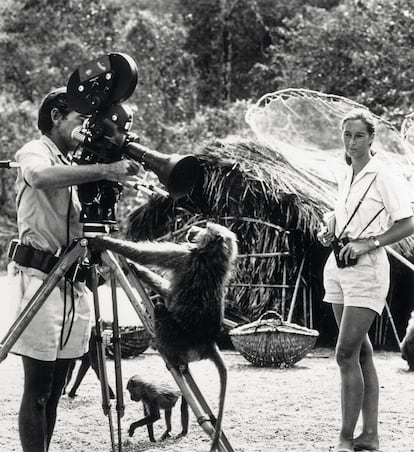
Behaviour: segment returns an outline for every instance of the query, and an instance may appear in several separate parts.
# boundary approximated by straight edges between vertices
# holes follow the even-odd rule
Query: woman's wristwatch
[[[375,246],[375,249],[377,249],[381,247],[381,244],[377,237],[373,236],[370,238],[372,239]]]

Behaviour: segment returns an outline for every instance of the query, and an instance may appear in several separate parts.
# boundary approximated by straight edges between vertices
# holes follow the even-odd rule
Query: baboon
[[[142,380],[137,374],[129,379],[127,385],[127,389],[130,394],[131,400],[138,402],[141,401],[143,405],[145,417],[137,421],[131,423],[128,432],[131,437],[137,428],[146,425],[150,441],[155,442],[153,427],[153,423],[160,419],[160,410],[164,410],[165,416],[166,430],[159,440],[163,440],[170,436],[171,428],[171,417],[172,409],[181,395],[182,400],[181,403],[181,415],[182,431],[177,437],[185,436],[188,432],[189,415],[188,414],[188,405],[185,399],[178,390],[174,390],[167,385],[155,385]]]
[[[235,234],[223,226],[213,223],[208,223],[204,229],[193,225],[187,233],[187,241],[179,244],[170,242],[137,242],[123,241],[104,236],[93,238],[92,247],[99,249],[108,249],[120,254],[137,263],[136,267],[139,278],[162,297],[165,303],[159,302],[154,307],[154,318],[157,349],[165,356],[169,363],[175,366],[185,365],[194,360],[211,359],[217,367],[220,378],[220,398],[219,409],[211,451],[217,450],[221,429],[227,380],[227,370],[216,343],[224,316],[224,298],[227,284],[232,272],[237,255],[237,242]],[[167,273],[165,277],[147,268],[149,265]]]
[[[92,327],[91,331],[91,335],[89,341],[89,347],[88,351],[80,358],[81,362],[75,381],[71,390],[69,391],[68,396],[70,398],[76,397],[76,392],[79,387],[89,368],[92,367],[92,368],[100,381],[98,358],[97,353],[97,341],[96,328]],[[73,359],[69,367],[63,392],[65,394],[71,380],[74,368],[77,360]],[[109,385],[109,395],[111,399],[115,399],[115,395],[111,387]]]
[[[414,311],[412,311],[411,316],[408,323],[405,336],[401,344],[401,355],[403,359],[407,361],[410,371],[414,371]]]

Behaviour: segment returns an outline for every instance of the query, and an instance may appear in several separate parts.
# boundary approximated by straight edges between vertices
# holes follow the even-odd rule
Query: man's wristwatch
[[[380,248],[381,244],[379,240],[374,236],[371,237],[374,243],[376,249]]]

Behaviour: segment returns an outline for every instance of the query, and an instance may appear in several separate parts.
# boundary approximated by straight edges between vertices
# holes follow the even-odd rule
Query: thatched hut
[[[292,88],[266,94],[246,112],[246,121],[261,144],[253,140],[212,141],[197,152],[204,169],[204,178],[190,196],[177,202],[160,198],[152,199],[131,216],[129,234],[134,239],[152,238],[181,239],[190,224],[211,220],[224,224],[237,233],[240,243],[240,253],[237,272],[228,296],[227,309],[228,315],[235,310],[254,321],[267,309],[276,309],[284,318],[321,331],[320,342],[333,343],[337,331],[329,305],[322,303],[322,269],[329,251],[320,246],[315,238],[323,212],[332,209],[336,195],[337,177],[344,165],[343,148],[339,125],[344,114],[351,109],[364,107],[347,98],[308,90]],[[414,308],[414,273],[391,255],[391,288],[386,312],[374,323],[371,334],[375,344],[395,346],[404,333],[410,313]],[[377,116],[377,129],[373,149],[390,168],[394,167],[404,175],[409,183],[409,195],[414,203],[414,160],[411,145],[412,123],[406,121],[405,133],[401,135],[390,123]],[[411,237],[391,247],[407,259],[413,260],[414,241]]]
[[[226,225],[237,234],[239,241],[239,256],[236,275],[233,279],[226,301],[226,312],[229,317],[241,315],[253,321],[269,309],[278,311],[283,317],[301,325],[318,329],[321,333],[319,341],[323,344],[333,343],[336,330],[330,308],[322,302],[322,269],[328,253],[315,238],[323,214],[331,209],[335,187],[331,183],[293,167],[282,155],[254,140],[212,141],[196,153],[203,168],[203,177],[190,196],[177,201],[170,198],[154,197],[134,212],[130,218],[128,234],[131,240],[154,239],[181,241],[190,225],[211,221]],[[372,333],[377,344],[396,343],[385,313],[373,327]],[[394,292],[398,292],[400,265],[394,265]],[[404,254],[409,255],[410,244],[402,244]],[[404,325],[402,321],[399,334],[403,333]]]

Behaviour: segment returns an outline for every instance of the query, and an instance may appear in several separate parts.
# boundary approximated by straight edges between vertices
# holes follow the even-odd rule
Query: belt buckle
[[[8,258],[9,258],[12,260],[14,260],[20,241],[17,239],[12,239],[9,244],[7,254]]]

